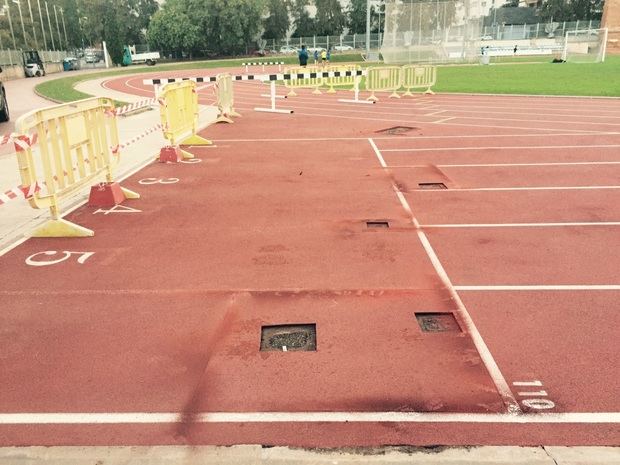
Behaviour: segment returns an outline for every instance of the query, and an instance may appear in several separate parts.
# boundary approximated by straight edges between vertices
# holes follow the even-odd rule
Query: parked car
[[[349,45],[336,45],[338,46],[334,46],[334,50],[337,51],[348,51],[353,50],[353,47]]]
[[[280,53],[287,54],[297,54],[298,52],[299,51],[295,48],[290,46],[284,46],[280,48]]]
[[[85,62],[88,63],[97,63],[100,61],[98,56],[93,54],[89,54],[85,55]]]
[[[80,68],[80,63],[78,58],[74,57],[68,57],[63,60],[63,71],[79,70]]]
[[[5,88],[0,80],[0,122],[4,122],[9,121],[10,117],[8,104],[7,102]],[[2,72],[2,68],[0,66],[0,73]]]
[[[493,37],[490,35],[485,35],[480,37],[480,40],[485,41],[489,40],[493,40]]]

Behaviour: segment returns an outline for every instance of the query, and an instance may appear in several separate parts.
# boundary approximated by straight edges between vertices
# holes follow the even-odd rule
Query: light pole
[[[39,11],[41,25],[43,37],[44,45],[44,46],[47,51],[47,44],[45,35],[43,19],[41,9],[40,0],[37,0],[38,7]]]
[[[29,12],[33,30],[33,34],[37,50],[39,47],[36,31],[34,20],[31,6],[31,2],[32,1],[28,0],[28,4]]]
[[[18,5],[18,9],[20,17],[21,24],[23,36],[24,44],[26,48],[28,48],[23,20],[23,18],[21,8],[20,0],[12,0],[12,2]]]
[[[14,50],[17,50],[16,42],[11,18],[9,5],[7,0],[5,0],[5,5],[4,3],[3,11],[7,14],[9,21],[10,30],[12,39]]]
[[[68,43],[66,30],[64,18],[64,11],[62,7],[60,9],[62,22],[65,39],[65,48],[68,49]]]
[[[367,0],[366,23],[366,53],[367,59],[370,52],[370,0]]]
[[[45,2],[45,6],[48,22],[52,44],[52,48],[56,51],[53,34],[50,17],[49,13],[48,4],[46,0]]]
[[[59,49],[63,48],[62,47],[62,38],[60,33],[58,19],[57,14],[56,5],[53,6],[55,17],[55,19],[57,30],[59,41]]]

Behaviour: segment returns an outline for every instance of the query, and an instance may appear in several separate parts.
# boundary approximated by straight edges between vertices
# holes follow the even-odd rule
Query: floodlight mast
[[[368,57],[370,53],[370,0],[367,0],[366,22],[366,55],[368,59]]]

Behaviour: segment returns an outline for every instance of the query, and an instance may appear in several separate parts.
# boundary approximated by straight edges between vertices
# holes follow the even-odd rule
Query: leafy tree
[[[126,18],[126,22],[125,24],[127,29],[126,36],[129,44],[141,43],[144,41],[145,37],[144,31],[146,31],[149,25],[151,18],[159,8],[158,3],[154,0],[123,0],[123,14]]]
[[[367,4],[367,0],[351,0],[346,12],[347,18],[347,25],[349,29],[349,33],[354,33],[354,34],[366,32],[366,20]]]
[[[291,13],[293,17],[293,22],[294,28],[293,37],[308,37],[316,34],[315,22],[313,18],[311,18],[306,8],[310,2],[309,0],[293,0],[291,7]]]
[[[342,34],[346,21],[339,0],[314,0],[318,11],[315,18],[316,24],[316,31],[317,35],[338,35]]]
[[[249,44],[259,39],[262,26],[262,17],[266,9],[266,0],[203,0],[206,6],[206,29],[209,46],[213,48],[222,54],[233,55],[245,53]]]
[[[148,43],[152,48],[159,49],[170,52],[175,52],[180,55],[184,51],[189,52],[191,57],[192,52],[199,49],[204,45],[205,39],[199,23],[192,15],[189,3],[183,0],[168,0],[161,9],[154,14],[150,22],[147,34]]]
[[[268,0],[269,16],[264,21],[264,26],[265,30],[262,36],[267,39],[279,39],[285,37],[289,28],[288,3],[283,0]]]
[[[101,4],[102,13],[100,17],[102,24],[102,38],[106,43],[108,52],[113,63],[118,64],[122,64],[123,47],[125,43],[125,37],[126,30],[122,27],[121,4],[121,0],[104,0]]]
[[[603,0],[547,0],[542,6],[539,11],[539,15],[542,21],[572,21],[581,20],[600,19],[602,15]]]

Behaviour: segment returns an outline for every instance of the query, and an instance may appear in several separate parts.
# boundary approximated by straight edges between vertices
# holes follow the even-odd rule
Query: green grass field
[[[442,66],[438,68],[437,84],[432,89],[438,92],[483,93],[544,95],[613,96],[620,96],[620,56],[608,56],[604,63],[582,64],[567,63],[555,64],[548,62],[528,63],[499,63],[488,65]],[[294,56],[255,59],[218,60],[165,65],[159,64],[155,67],[138,67],[122,68],[90,74],[64,77],[42,83],[36,86],[36,91],[46,97],[59,102],[68,102],[90,97],[78,91],[73,88],[79,81],[126,74],[149,73],[155,76],[162,71],[232,67],[241,68],[241,63],[247,61],[283,61],[287,64],[296,64],[298,59]],[[334,54],[331,62],[362,62],[360,54]]]

